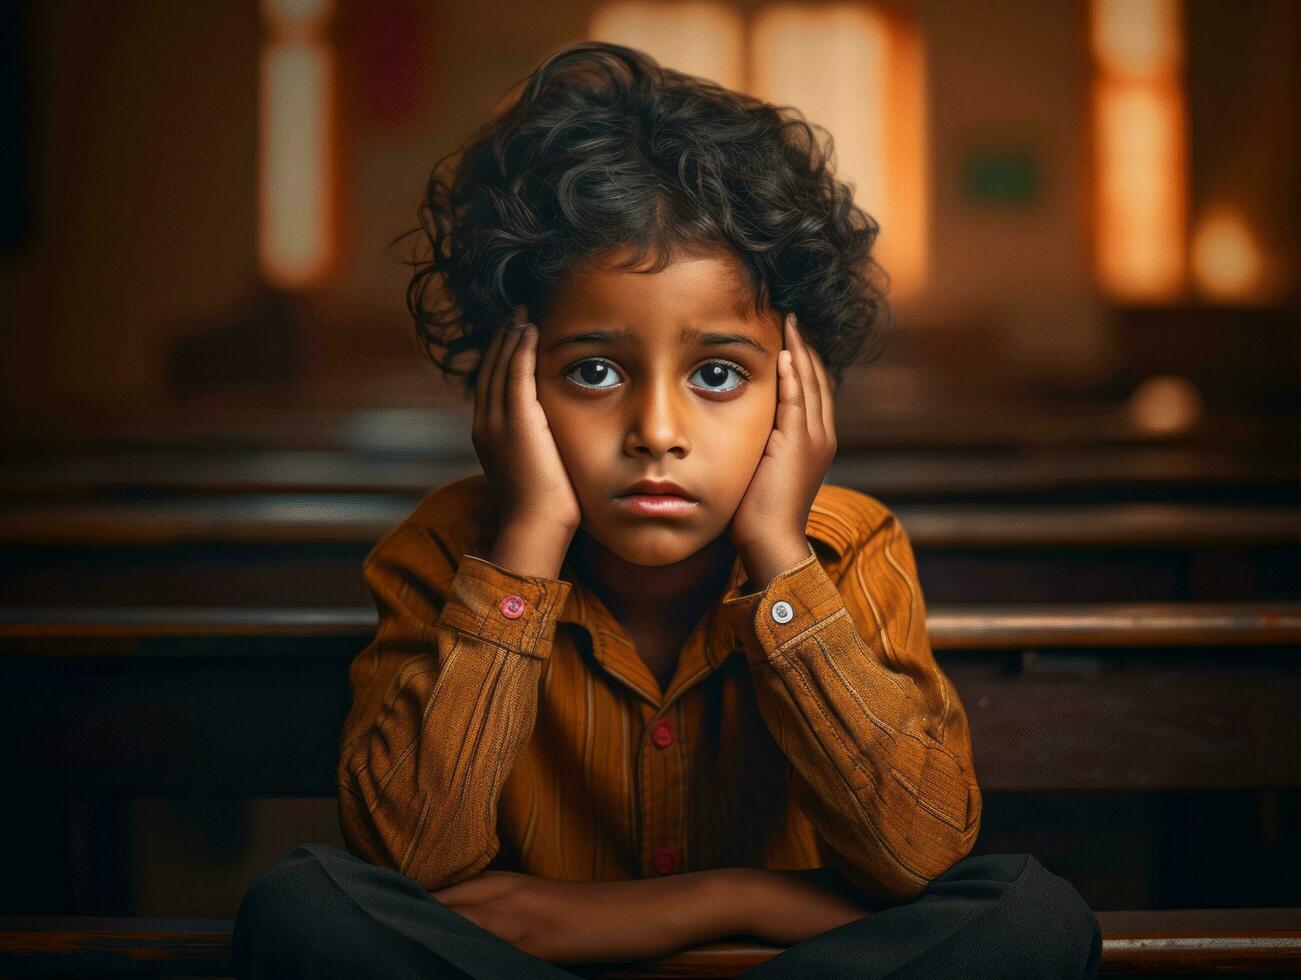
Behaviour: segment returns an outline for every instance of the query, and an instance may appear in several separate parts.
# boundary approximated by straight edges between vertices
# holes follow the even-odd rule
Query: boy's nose
[[[629,450],[634,452],[643,448],[658,456],[675,451],[684,454],[689,448],[680,410],[673,404],[674,398],[661,389],[658,394],[648,391],[636,407],[628,429]]]

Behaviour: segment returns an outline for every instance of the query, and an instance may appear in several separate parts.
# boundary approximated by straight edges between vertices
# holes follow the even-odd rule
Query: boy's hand
[[[752,584],[761,589],[778,572],[811,554],[804,534],[809,511],[837,450],[832,386],[820,355],[806,344],[799,332],[794,313],[787,313],[784,323],[784,346],[778,357],[778,402],[775,425],[758,466],[729,527],[729,535],[742,558]]]
[[[476,383],[473,443],[497,503],[501,526],[538,526],[573,535],[581,521],[581,508],[571,481],[564,466],[546,416],[536,394],[537,326],[526,322],[527,311],[522,303],[514,309],[514,324],[499,331],[486,350]]]

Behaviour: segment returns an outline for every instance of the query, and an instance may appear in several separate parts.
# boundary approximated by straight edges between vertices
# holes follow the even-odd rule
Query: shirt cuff
[[[769,661],[773,653],[781,651],[843,607],[843,598],[815,553],[776,575],[764,590],[742,595],[735,587],[721,601],[719,613],[725,617],[748,662],[756,666]]]
[[[464,635],[495,644],[506,649],[544,660],[549,656],[554,638],[557,617],[574,586],[566,580],[518,574],[474,555],[464,554],[461,559],[439,618],[439,625],[451,628]]]

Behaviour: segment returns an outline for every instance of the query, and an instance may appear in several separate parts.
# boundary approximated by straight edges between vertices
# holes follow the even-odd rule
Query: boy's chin
[[[718,546],[722,544],[718,535],[702,536],[697,529],[659,527],[654,529],[629,531],[622,528],[618,534],[600,535],[590,535],[605,549],[626,562],[647,567],[660,567],[674,565],[691,558],[712,545]]]

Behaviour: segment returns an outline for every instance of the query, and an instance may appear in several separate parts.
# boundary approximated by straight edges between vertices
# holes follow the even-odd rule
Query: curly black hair
[[[414,269],[405,297],[422,346],[444,376],[463,375],[466,397],[472,395],[482,354],[518,303],[526,303],[535,320],[542,318],[553,284],[579,259],[632,247],[635,253],[619,267],[655,273],[669,264],[677,252],[725,246],[742,260],[756,310],[794,311],[807,342],[817,350],[839,387],[845,367],[878,357],[892,317],[884,299],[888,278],[870,254],[880,227],[853,200],[851,186],[833,177],[831,136],[792,107],[779,107],[660,65],[642,51],[616,44],[581,40],[556,50],[517,86],[523,89],[459,148],[436,162],[419,209],[420,227],[405,234],[425,236],[431,255],[408,262]],[[467,368],[454,365],[459,354],[479,353]],[[819,143],[814,129],[826,134],[826,146]]]

